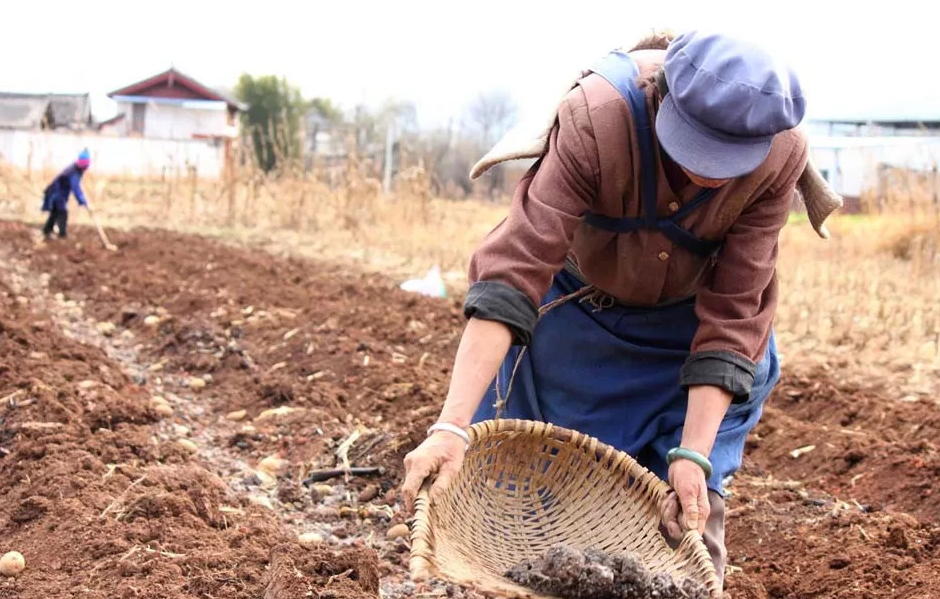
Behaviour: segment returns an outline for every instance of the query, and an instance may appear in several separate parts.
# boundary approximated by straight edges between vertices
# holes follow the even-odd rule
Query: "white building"
[[[247,109],[244,104],[229,96],[206,86],[175,69],[171,69],[107,94],[117,103],[118,115],[103,125],[103,131],[111,135],[164,141],[193,142],[209,145],[221,154],[219,162],[225,165],[231,164],[233,144],[239,137],[239,113]]]
[[[115,131],[122,135],[167,140],[206,139],[232,139],[238,136],[238,113],[245,110],[246,106],[240,102],[206,86],[174,69],[162,73],[112,92],[107,95],[118,104],[118,117],[112,120]]]
[[[810,139],[812,160],[834,189],[846,199],[846,211],[856,211],[861,197],[867,192],[878,193],[881,174],[887,168],[897,168],[925,174],[937,185],[936,174],[940,159],[940,108],[913,111],[909,106],[906,110],[896,109],[856,114],[847,112],[840,115],[809,120],[805,126]]]
[[[90,150],[95,174],[133,177],[166,176],[185,173],[210,178],[220,177],[232,163],[234,145],[239,137],[239,114],[248,107],[218,90],[211,89],[174,69],[166,71],[108,94],[117,104],[118,114],[100,123],[91,116],[89,94],[44,94],[0,93],[0,161],[28,172],[56,171],[71,163],[82,149]]]

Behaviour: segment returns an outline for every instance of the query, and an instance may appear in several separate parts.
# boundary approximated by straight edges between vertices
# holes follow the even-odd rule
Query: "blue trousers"
[[[618,305],[597,309],[590,303],[573,299],[549,311],[538,321],[532,341],[517,371],[509,399],[500,417],[545,421],[590,435],[628,454],[663,480],[668,481],[667,451],[680,443],[688,398],[679,385],[680,370],[688,355],[699,322],[694,310],[694,300],[655,309],[631,308]],[[710,457],[714,470],[707,487],[725,497],[724,482],[740,468],[746,437],[760,419],[764,403],[780,376],[775,340],[772,334],[766,352],[758,365],[751,394],[744,403],[731,405],[722,422]],[[573,275],[564,270],[556,275],[544,303],[572,293],[584,285]],[[474,422],[495,418],[496,380],[473,417]],[[520,348],[512,348],[497,376],[503,398]]]

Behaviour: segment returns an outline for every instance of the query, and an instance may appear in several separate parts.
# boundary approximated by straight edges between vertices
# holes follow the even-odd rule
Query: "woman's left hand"
[[[680,539],[686,530],[698,530],[699,534],[704,533],[705,525],[710,513],[707,485],[704,472],[700,466],[689,460],[677,459],[670,465],[668,473],[670,484],[674,491],[666,496],[661,505],[662,519],[668,534],[675,539]]]

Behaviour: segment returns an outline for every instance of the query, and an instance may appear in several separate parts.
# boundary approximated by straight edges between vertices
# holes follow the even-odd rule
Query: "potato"
[[[22,554],[16,551],[10,551],[2,556],[0,559],[0,573],[4,576],[15,576],[22,572],[25,568],[25,560]]]
[[[322,535],[318,533],[314,532],[305,532],[307,533],[302,533],[298,536],[298,540],[301,545],[308,546],[317,544],[322,543],[324,539]]]
[[[311,487],[317,494],[318,496],[323,497],[330,496],[333,492],[333,487],[327,484],[315,484]]]
[[[248,498],[250,502],[261,506],[271,510],[275,509],[269,497],[265,495],[260,495],[256,494],[254,495],[250,495]]]
[[[386,536],[388,539],[407,538],[410,536],[410,530],[407,524],[398,524],[391,527],[387,532]]]
[[[194,453],[198,451],[198,446],[192,441],[188,439],[177,439],[177,444],[188,451]]]
[[[96,324],[97,331],[105,336],[112,336],[116,329],[116,325],[110,322],[100,322]]]
[[[154,403],[153,408],[154,412],[161,416],[166,417],[172,416],[174,413],[173,408],[169,404],[165,403]]]
[[[261,412],[255,419],[257,421],[265,420],[269,418],[302,412],[306,409],[288,406],[279,406],[279,407],[267,409]]]
[[[253,472],[254,476],[256,476],[262,489],[272,489],[277,486],[277,478],[264,470],[258,469]]]
[[[259,461],[257,469],[265,472],[270,475],[275,476],[286,470],[289,465],[289,461],[285,459],[277,457],[276,455],[272,455],[266,457]]]

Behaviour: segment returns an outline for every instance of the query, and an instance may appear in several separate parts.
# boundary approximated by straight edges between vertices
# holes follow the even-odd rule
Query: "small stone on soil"
[[[277,484],[277,479],[270,474],[262,470],[256,470],[255,475],[259,481],[259,485],[261,488],[268,489],[274,488]]]
[[[832,569],[842,569],[846,567],[851,563],[849,559],[845,557],[833,557],[829,562],[829,567]]]

